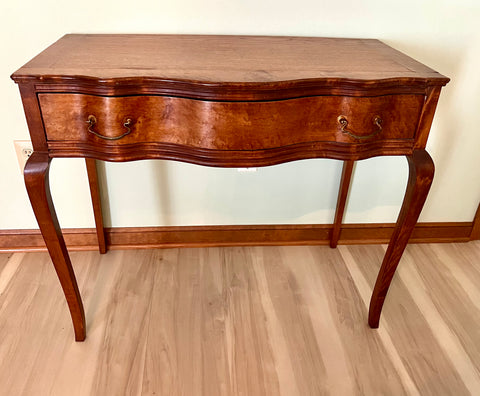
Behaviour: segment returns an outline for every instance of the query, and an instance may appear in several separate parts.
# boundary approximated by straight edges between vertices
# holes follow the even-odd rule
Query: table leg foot
[[[53,204],[50,191],[48,174],[49,172],[50,159],[48,153],[38,152],[34,152],[28,160],[24,171],[25,183],[32,207],[59,279],[66,298],[67,302],[72,318],[76,341],[83,341],[86,336],[85,316],[82,302],[75,276],[58,221]]]
[[[424,204],[433,179],[434,171],[434,165],[430,155],[423,149],[413,151],[412,155],[407,156],[409,167],[409,177],[405,196],[393,234],[391,238],[377,278],[370,303],[368,322],[371,328],[378,328],[382,307],[391,282],[401,257],[404,251]]]

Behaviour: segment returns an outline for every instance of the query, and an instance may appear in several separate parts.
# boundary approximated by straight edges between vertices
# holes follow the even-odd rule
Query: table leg
[[[345,206],[351,179],[353,169],[354,161],[348,160],[343,162],[342,172],[335,216],[330,241],[330,247],[333,248],[337,246],[342,224]]]
[[[49,171],[50,159],[47,153],[34,152],[28,160],[24,170],[25,183],[32,207],[51,258],[65,295],[72,319],[74,328],[76,341],[83,341],[86,336],[85,316],[82,302],[75,276],[58,221],[52,201],[49,185],[49,179],[48,175]]]
[[[399,262],[422,209],[432,182],[434,173],[434,164],[429,154],[424,149],[414,150],[411,156],[407,156],[409,167],[409,177],[405,196],[397,222],[393,234],[391,238],[377,278],[370,303],[368,322],[371,328],[378,328],[382,307],[392,279]]]
[[[86,166],[90,189],[93,208],[95,221],[98,244],[99,250],[101,254],[106,253],[105,231],[104,230],[101,202],[99,191],[98,175],[97,171],[96,160],[88,158],[85,158]]]

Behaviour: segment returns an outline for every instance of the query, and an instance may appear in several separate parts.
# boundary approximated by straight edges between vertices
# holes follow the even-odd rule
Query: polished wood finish
[[[48,150],[43,123],[38,101],[36,94],[34,84],[19,84],[19,88],[25,115],[34,151],[45,152]]]
[[[252,395],[298,396],[407,395],[478,395],[480,388],[480,241],[459,244],[425,244],[408,246],[389,293],[389,302],[384,309],[381,329],[371,332],[363,320],[384,250],[384,246],[294,247],[253,247],[111,251],[106,256],[93,252],[75,252],[71,254],[85,303],[89,329],[88,342],[75,346],[65,325],[67,318],[62,295],[47,253],[0,254],[0,393],[7,395],[92,396],[119,395],[225,396]]]
[[[108,249],[134,249],[180,247],[236,246],[250,246],[317,245],[328,245],[331,240],[331,230],[333,225],[304,224],[294,225],[283,225],[186,226],[142,227],[118,227],[105,229],[106,243]],[[471,240],[472,222],[449,222],[445,223],[417,223],[408,243],[438,243],[467,242]],[[364,224],[343,224],[338,244],[344,245],[361,244],[388,244],[395,227],[393,223],[368,223]],[[0,230],[0,252],[23,252],[46,251],[45,243],[39,230]],[[97,230],[92,228],[62,229],[67,248],[71,251],[98,250]]]
[[[138,94],[150,94],[220,100],[275,100],[295,97],[330,94],[355,96],[407,93],[424,93],[426,87],[444,85],[450,80],[435,71],[377,40],[365,39],[302,37],[167,35],[125,35],[71,34],[63,37],[16,72],[12,77],[19,83],[36,81],[36,91],[85,92],[111,96]]]
[[[425,104],[424,104],[420,118],[418,129],[416,133],[415,144],[414,149],[420,149],[425,148],[427,141],[428,136],[433,120],[434,115],[438,101],[441,89],[441,87],[429,87],[426,91]]]
[[[343,164],[338,196],[336,210],[330,240],[330,247],[334,248],[337,246],[340,235],[341,227],[343,219],[345,207],[349,189],[354,165],[354,161],[344,161]]]
[[[277,101],[247,102],[216,102],[157,96],[104,97],[74,94],[39,94],[39,101],[42,112],[50,153],[56,157],[58,149],[62,156],[93,156],[107,160],[142,159],[150,158],[173,159],[205,165],[240,166],[269,165],[287,160],[291,155],[295,155],[295,159],[330,156],[340,157],[354,155],[359,158],[372,155],[367,147],[377,147],[381,152],[410,153],[424,99],[423,95],[389,95],[377,97],[353,98],[338,96],[320,96]],[[89,132],[86,122],[90,114],[94,115],[98,121],[94,128],[110,139],[122,136],[125,132],[124,121],[131,118],[133,124],[131,133],[118,140],[106,140]],[[338,119],[341,114],[349,120],[349,129],[359,131],[359,140],[342,132]],[[361,139],[376,129],[373,120],[378,115],[382,120],[382,131],[371,138]],[[309,145],[315,145],[314,151],[305,148]],[[362,151],[353,152],[358,145]],[[196,153],[201,149],[201,156]]]
[[[48,172],[49,172],[50,159],[47,153],[33,152],[26,164],[24,170],[24,177],[27,190],[33,210],[41,231],[65,295],[68,306],[72,317],[74,328],[76,341],[82,341],[86,338],[85,318],[82,301],[78,288],[75,276],[65,244],[52,201],[50,192]]]
[[[231,167],[264,166],[308,158],[329,158],[351,161],[382,155],[406,155],[417,178],[410,182],[400,217],[390,243],[373,297],[369,323],[376,328],[388,285],[416,221],[426,195],[427,154],[424,149],[441,87],[448,82],[447,78],[377,40],[288,37],[133,35],[66,35],[11,76],[19,84],[35,151],[39,153],[35,161],[44,160],[43,168],[48,170],[48,162],[55,157],[81,157],[114,161],[146,159],[168,159],[210,166]],[[54,261],[66,262],[68,257],[62,240],[45,238],[48,248]],[[71,299],[76,314],[72,317],[78,340],[84,325],[78,313],[77,299]],[[44,214],[36,217],[44,228],[55,229],[54,221]],[[34,199],[37,207],[47,207],[48,189]],[[27,187],[33,196],[37,184],[27,178]],[[70,272],[70,287],[75,283],[74,274]]]
[[[107,249],[105,239],[105,232],[104,228],[102,210],[101,201],[96,163],[94,159],[85,158],[85,160],[91,196],[97,235],[98,244],[99,252],[102,254],[106,253]]]
[[[433,161],[429,155],[425,150],[415,150],[412,155],[407,157],[409,165],[409,177],[405,196],[394,233],[391,239],[375,284],[371,300],[369,312],[369,325],[373,328],[378,328],[381,311],[385,299],[391,282],[399,262],[425,202],[433,179],[434,171],[434,166]]]

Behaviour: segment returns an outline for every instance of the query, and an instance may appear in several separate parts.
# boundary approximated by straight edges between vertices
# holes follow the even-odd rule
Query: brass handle
[[[93,115],[89,115],[87,120],[86,122],[88,125],[88,132],[93,134],[96,136],[105,140],[118,140],[122,138],[131,133],[131,127],[134,121],[130,118],[126,118],[123,124],[123,125],[127,130],[126,132],[119,136],[113,137],[105,136],[100,134],[96,132],[92,129],[95,125],[97,122],[96,117]]]
[[[383,121],[381,117],[377,115],[373,118],[373,123],[377,128],[375,131],[368,135],[358,135],[353,132],[352,131],[347,129],[348,125],[348,121],[345,115],[340,115],[337,119],[341,127],[341,131],[346,134],[353,138],[361,140],[372,138],[382,131],[382,125],[381,125]]]

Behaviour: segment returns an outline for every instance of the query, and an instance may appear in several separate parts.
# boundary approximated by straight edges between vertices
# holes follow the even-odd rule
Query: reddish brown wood
[[[424,95],[390,95],[378,97],[350,98],[335,96],[320,96],[268,102],[213,102],[171,97],[155,96],[101,97],[89,95],[55,94],[38,94],[48,140],[56,141],[60,140],[105,143],[120,145],[143,142],[161,142],[215,150],[247,150],[270,149],[305,142],[327,141],[345,143],[362,143],[367,141],[353,138],[342,132],[338,117],[343,114],[349,121],[349,128],[358,131],[359,135],[367,135],[377,128],[372,121],[377,114],[383,119],[381,132],[366,140],[413,139],[424,101]],[[131,133],[118,140],[105,140],[88,132],[87,117],[93,114],[98,121],[93,130],[110,138],[121,136],[127,131],[124,125],[125,119],[130,118],[132,122]],[[295,134],[290,133],[295,127]]]
[[[472,224],[472,228],[470,236],[471,241],[472,240],[479,240],[480,238],[480,204],[479,204]]]
[[[48,153],[34,152],[28,160],[24,170],[25,183],[32,207],[40,228],[41,232],[50,255],[65,295],[72,318],[75,334],[76,341],[84,341],[86,334],[85,317],[81,298],[74,273],[55,211],[51,197],[48,176],[50,160]]]
[[[95,221],[98,244],[98,247],[101,254],[103,254],[107,251],[105,239],[105,233],[104,229],[102,212],[101,201],[96,163],[95,159],[91,159],[85,158],[87,173],[91,195],[93,209]]]
[[[141,159],[169,159],[204,165],[227,167],[263,166],[309,158],[330,158],[352,161],[379,155],[407,155],[416,180],[410,182],[403,208],[386,256],[374,295],[370,324],[377,324],[384,296],[426,195],[427,153],[419,149],[424,149],[441,87],[450,79],[376,40],[288,37],[220,36],[119,35],[66,35],[11,76],[19,84],[32,140],[37,153],[29,166],[29,193],[53,261],[61,277],[70,306],[78,340],[82,337],[81,303],[75,281],[48,192],[39,181],[47,175],[49,157],[81,157],[114,161],[127,161]],[[94,134],[88,132],[86,121],[91,114],[95,116]],[[341,115],[348,120],[347,133],[338,121]],[[124,135],[128,128],[132,131],[118,140],[105,139]],[[348,228],[344,227],[343,237],[347,238]],[[38,198],[36,188],[42,189]]]
[[[54,156],[60,141],[80,143],[83,156],[92,150],[104,153],[108,148],[116,160],[121,160],[130,155],[152,158],[168,152],[167,147],[172,147],[177,160],[212,165],[218,165],[219,157],[224,161],[229,160],[237,167],[240,159],[259,154],[264,166],[282,161],[285,156],[299,151],[299,147],[315,145],[315,151],[300,150],[305,157],[326,151],[334,144],[343,149],[345,157],[362,150],[364,155],[370,156],[370,147],[376,146],[384,150],[391,148],[398,149],[398,143],[406,144],[407,151],[403,148],[402,154],[409,154],[424,100],[423,95],[391,95],[363,98],[348,98],[336,96],[309,97],[278,101],[258,102],[214,102],[158,96],[102,97],[76,94],[40,94],[39,98],[49,146]],[[370,138],[355,138],[342,131],[338,118],[341,114],[349,121],[349,129],[356,131],[362,137],[378,129],[373,121],[378,115],[382,120],[382,130]],[[103,139],[88,131],[87,118],[94,115],[96,123],[92,131],[110,139],[122,136],[126,131],[124,124],[126,119],[132,120],[131,133],[117,140]],[[199,159],[191,153],[196,154],[203,150]]]
[[[426,91],[425,103],[423,107],[418,126],[415,139],[415,149],[423,149],[425,148],[437,105],[441,89],[441,86],[436,86],[434,87],[429,87]]]
[[[429,190],[433,179],[434,171],[434,164],[429,154],[424,150],[415,150],[412,155],[407,157],[409,165],[409,177],[405,196],[395,229],[389,244],[380,270],[378,275],[371,299],[369,313],[369,325],[373,328],[378,328],[382,307],[396,269],[425,202]]]
[[[131,161],[143,159],[158,159],[180,161],[201,165],[219,167],[256,167],[272,165],[293,161],[314,158],[326,158],[344,160],[360,160],[375,156],[398,155],[409,155],[412,151],[413,140],[405,140],[375,140],[357,145],[334,142],[308,142],[270,149],[258,150],[229,151],[213,150],[160,142],[150,143],[137,143],[129,145],[120,145],[100,143],[87,143],[71,141],[59,141],[49,142],[49,152],[51,157],[85,157],[99,159],[107,161]]]
[[[268,100],[317,95],[336,95],[363,96],[408,93],[425,93],[425,86],[444,85],[450,80],[435,71],[377,40],[361,39],[297,37],[147,35],[66,35],[12,75],[18,83],[37,79],[36,90],[51,92],[83,92],[113,96],[143,94],[155,94],[217,100]]]
[[[330,247],[334,248],[337,246],[340,234],[344,213],[345,206],[347,198],[351,180],[352,173],[353,171],[354,161],[344,161],[343,165],[341,178],[340,183],[336,209],[330,240]]]
[[[273,245],[329,245],[331,224],[300,224],[298,225],[267,225],[177,226],[155,227],[118,227],[105,229],[107,244],[110,249],[159,248],[184,247]],[[448,222],[446,223],[417,223],[408,243],[448,243],[469,242],[473,222]],[[388,223],[383,224],[370,223],[366,224],[343,224],[339,244],[388,244],[396,225]],[[46,251],[45,243],[39,230],[0,230],[0,252],[24,251]],[[95,228],[62,229],[67,248],[72,251],[95,250],[99,247]]]
[[[19,87],[27,123],[30,133],[33,149],[37,151],[47,151],[47,143],[42,120],[42,116],[36,94],[34,85],[28,83],[26,84],[20,84]]]

